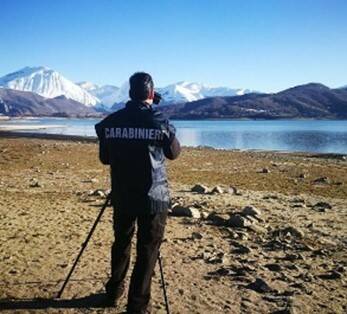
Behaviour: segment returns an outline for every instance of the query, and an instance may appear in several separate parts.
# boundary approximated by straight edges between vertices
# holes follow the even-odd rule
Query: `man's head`
[[[152,78],[148,73],[142,72],[136,72],[131,76],[129,80],[130,86],[129,95],[132,100],[141,101],[145,101],[149,103],[150,104],[152,104],[154,96],[154,84]]]

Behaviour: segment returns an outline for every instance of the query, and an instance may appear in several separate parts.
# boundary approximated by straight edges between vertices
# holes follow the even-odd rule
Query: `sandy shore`
[[[162,249],[165,273],[172,313],[346,313],[347,221],[347,161],[341,156],[323,155],[225,151],[185,148],[178,160],[167,164],[175,207],[173,212],[191,213],[201,218],[170,216]],[[122,313],[126,301],[124,297],[116,309],[93,308],[86,296],[102,292],[110,270],[110,248],[112,241],[112,209],[108,208],[63,295],[64,300],[48,303],[33,298],[51,298],[56,295],[104,201],[101,191],[109,188],[109,169],[99,164],[95,140],[75,137],[67,141],[64,137],[40,139],[0,133],[0,266],[0,309],[5,313],[50,313]],[[158,268],[153,281],[152,297],[155,313],[165,313]],[[192,192],[192,186],[202,183],[201,192]]]

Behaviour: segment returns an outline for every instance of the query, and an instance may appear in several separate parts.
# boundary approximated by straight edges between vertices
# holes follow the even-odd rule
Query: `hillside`
[[[297,86],[280,92],[275,94],[248,94],[240,96],[230,97],[212,97],[184,104],[167,107],[162,107],[162,109],[170,118],[179,119],[205,119],[228,118],[273,119],[286,118],[290,119],[295,118],[337,119],[343,119],[347,118],[347,90],[343,89],[331,89],[321,84],[313,83]]]
[[[71,99],[68,99],[64,96],[60,96],[53,98],[45,98],[35,93],[20,91],[9,89],[0,88],[0,114],[8,116],[65,116],[72,117],[70,116],[81,117],[95,116],[99,114],[91,107],[88,107],[78,102]]]

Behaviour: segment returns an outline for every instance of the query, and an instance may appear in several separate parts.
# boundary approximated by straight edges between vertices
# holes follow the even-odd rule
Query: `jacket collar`
[[[148,102],[143,101],[139,101],[129,100],[125,105],[127,109],[131,109],[136,108],[152,110],[152,106],[147,103]]]

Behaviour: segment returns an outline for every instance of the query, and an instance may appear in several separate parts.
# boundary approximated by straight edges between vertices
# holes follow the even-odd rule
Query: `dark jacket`
[[[99,156],[102,163],[111,165],[112,195],[112,201],[117,210],[137,214],[153,214],[167,210],[171,204],[168,186],[166,170],[164,162],[166,158],[173,159],[177,158],[180,152],[180,145],[175,136],[175,129],[161,113],[144,102],[129,101],[124,108],[111,114],[95,126],[96,133],[99,139]]]

